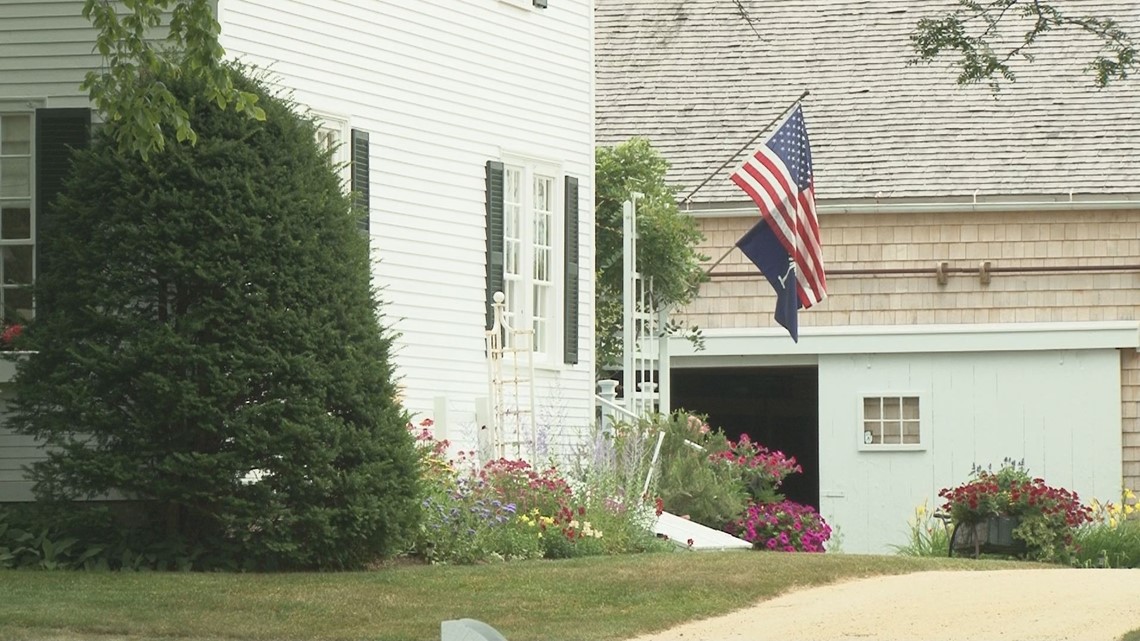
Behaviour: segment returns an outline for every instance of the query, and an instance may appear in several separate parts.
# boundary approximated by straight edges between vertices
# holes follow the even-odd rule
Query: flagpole
[[[799,103],[810,94],[810,90],[805,89],[799,97],[795,100],[767,125],[762,129],[740,149],[730,157],[719,167],[705,178],[699,185],[681,201],[687,206],[695,194],[731,163],[742,153],[752,147],[752,145],[786,114]],[[710,269],[716,266],[727,257],[727,254],[717,261]]]
[[[732,252],[736,248],[734,244],[719,258],[705,270],[705,275],[707,276],[711,275],[711,271],[721,264]]]

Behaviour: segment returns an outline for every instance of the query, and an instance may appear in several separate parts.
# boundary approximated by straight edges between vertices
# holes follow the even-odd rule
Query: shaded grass
[[[1006,569],[1035,566],[1010,562],[880,556],[767,553],[742,551],[717,553],[664,553],[460,567],[400,565],[369,572],[330,574],[205,574],[0,571],[0,639],[322,639],[438,639],[441,620],[468,617],[488,622],[513,641],[532,639],[620,639],[669,627],[688,620],[722,614],[794,588],[866,576],[949,569]]]
[[[1123,636],[1120,641],[1140,641],[1140,628],[1131,631]]]

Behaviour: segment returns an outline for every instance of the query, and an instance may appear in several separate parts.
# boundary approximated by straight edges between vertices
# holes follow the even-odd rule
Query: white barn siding
[[[51,107],[83,107],[88,105],[86,94],[78,89],[87,71],[98,67],[101,58],[93,52],[95,31],[81,13],[83,0],[3,0],[0,4],[0,101],[23,99],[35,101],[37,105]]]
[[[537,415],[551,435],[567,442],[592,420],[593,366],[593,213],[592,4],[587,0],[561,0],[546,10],[523,9],[497,0],[451,0],[441,3],[358,0],[221,0],[222,41],[230,56],[270,69],[274,81],[290,90],[295,100],[321,114],[346,119],[351,127],[371,132],[371,230],[376,282],[381,289],[388,321],[401,334],[396,359],[408,408],[421,415],[432,415],[438,396],[446,397],[447,435],[466,447],[475,445],[477,399],[488,396],[483,330],[485,315],[485,162],[518,153],[560,163],[562,172],[580,180],[580,364],[539,371]]]
[[[924,500],[931,509],[939,507],[938,490],[966,481],[973,463],[997,468],[1005,457],[1024,459],[1031,475],[1043,477],[1051,485],[1075,490],[1083,499],[1119,500],[1121,472],[1120,356],[1116,349],[916,354],[820,355],[819,360],[820,497],[822,514],[842,532],[845,552],[889,552],[907,539],[906,521]],[[892,394],[921,396],[923,429],[928,430],[926,449],[917,451],[860,451],[859,407],[862,395]]]

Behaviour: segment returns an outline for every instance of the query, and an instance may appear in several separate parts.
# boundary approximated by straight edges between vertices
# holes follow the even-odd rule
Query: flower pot
[[[951,536],[949,553],[951,557],[956,553],[971,553],[976,558],[983,553],[1020,556],[1026,552],[1026,546],[1024,542],[1014,537],[1013,532],[1021,522],[1018,516],[993,516],[976,523],[960,523],[956,525]]]

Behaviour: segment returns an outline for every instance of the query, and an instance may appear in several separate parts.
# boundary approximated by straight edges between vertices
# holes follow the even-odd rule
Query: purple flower
[[[777,540],[774,538],[772,538],[767,541],[767,545],[768,549],[773,550],[777,547]]]

